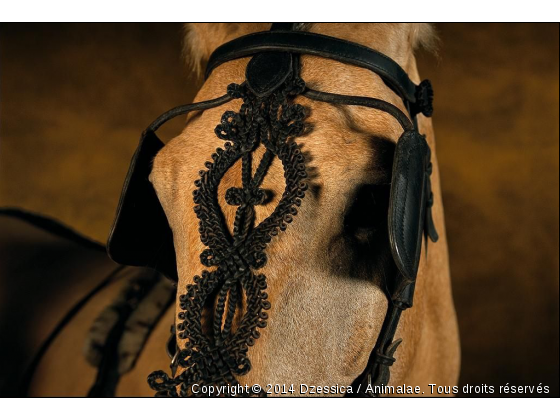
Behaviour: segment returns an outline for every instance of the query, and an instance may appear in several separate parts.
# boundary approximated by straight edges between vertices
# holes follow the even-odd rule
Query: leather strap
[[[183,105],[178,106],[164,113],[151,123],[147,130],[155,132],[165,123],[171,119],[175,118],[177,116],[186,114],[193,111],[210,109],[225,104],[233,99],[229,92],[222,96],[211,100],[204,101]]]
[[[371,70],[380,76],[388,86],[396,92],[406,102],[414,104],[417,100],[417,87],[410,79],[404,70],[393,60],[380,52],[356,43],[316,33],[294,31],[276,30],[250,34],[233,40],[219,47],[212,53],[207,66],[205,77],[207,78],[216,67],[228,61],[253,55],[261,52],[274,51],[314,55],[332,59],[345,63],[354,65]]]
[[[311,32],[285,31],[268,31],[266,32],[259,32],[243,36],[220,46],[210,56],[205,75],[206,79],[214,69],[225,62],[267,51],[278,51],[314,55],[331,59],[371,70],[381,77],[385,83],[407,102],[416,103],[416,86],[410,79],[404,70],[393,60],[380,52],[356,43]]]
[[[369,107],[375,109],[385,112],[393,116],[399,123],[405,132],[408,131],[414,130],[414,123],[406,116],[407,115],[394,105],[381,99],[359,96],[343,95],[314,90],[308,88],[301,94],[309,99],[334,104]]]

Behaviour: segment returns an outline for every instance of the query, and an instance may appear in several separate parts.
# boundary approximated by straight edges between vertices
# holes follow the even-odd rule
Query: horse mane
[[[422,49],[435,55],[437,55],[439,44],[439,38],[436,30],[434,25],[429,23],[413,23],[412,36],[413,36],[412,45],[415,50]]]

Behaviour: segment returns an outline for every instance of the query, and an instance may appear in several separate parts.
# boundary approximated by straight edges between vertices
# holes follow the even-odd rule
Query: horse
[[[288,395],[307,395],[309,387],[334,385],[347,388],[363,373],[383,327],[389,304],[384,288],[394,272],[389,243],[387,215],[394,151],[402,129],[391,115],[364,107],[338,105],[299,96],[293,101],[307,110],[303,132],[297,139],[307,170],[307,193],[289,227],[267,245],[267,263],[260,270],[267,279],[267,321],[247,354],[252,368],[234,378],[239,384],[274,389],[274,385],[293,387]],[[202,168],[223,142],[213,130],[226,111],[242,107],[242,100],[236,99],[228,103],[188,115],[183,131],[156,153],[149,178],[172,231],[178,277],[176,303],[167,309],[155,325],[132,369],[120,378],[115,393],[119,396],[153,396],[145,376],[170,364],[164,348],[169,336],[169,323],[181,324],[181,298],[205,267],[200,257],[206,246],[201,240],[193,193]],[[418,387],[417,395],[439,395],[430,384],[449,387],[457,384],[460,364],[459,333],[453,304],[443,208],[432,119],[418,114],[417,123],[431,150],[433,206],[431,214],[440,239],[434,244],[423,240],[413,307],[404,312],[395,335],[403,340],[395,355],[389,385]],[[97,371],[81,357],[59,357],[77,351],[97,313],[113,300],[121,285],[117,281],[92,298],[59,335],[41,358],[29,387],[30,395],[86,395]],[[433,48],[435,37],[432,26],[424,24],[315,24],[296,24],[295,30],[321,34],[352,42],[377,50],[400,65],[416,85],[420,80],[414,53],[419,48]],[[377,74],[362,68],[326,58],[302,54],[301,77],[310,88],[342,95],[359,95],[378,98],[407,113],[401,99]],[[184,49],[195,72],[199,72],[217,47],[236,38],[269,29],[269,24],[223,24],[186,24]],[[231,83],[242,85],[250,56],[226,62],[215,68],[202,85],[194,101],[205,101],[222,96]],[[269,197],[254,209],[255,226],[267,218],[280,202],[285,182],[282,162],[273,160],[260,186]],[[230,231],[236,220],[236,210],[226,198],[228,189],[242,188],[243,166],[240,160],[226,171],[218,187],[218,203]],[[267,150],[260,144],[253,152],[252,171]],[[205,310],[201,328],[211,330],[211,310]],[[178,332],[173,333],[178,349],[186,346],[187,339]],[[233,318],[233,328],[242,322],[240,315]]]

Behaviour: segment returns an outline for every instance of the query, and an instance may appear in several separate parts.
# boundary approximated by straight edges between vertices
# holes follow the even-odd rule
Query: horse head
[[[176,311],[178,360],[175,386],[193,382],[294,385],[296,395],[300,384],[350,386],[366,369],[383,330],[390,327],[391,289],[404,268],[395,263],[396,233],[391,230],[390,212],[396,148],[404,128],[413,123],[425,137],[429,183],[429,215],[422,213],[422,225],[428,217],[432,235],[439,232],[439,240],[433,244],[424,234],[418,244],[414,306],[403,313],[394,337],[403,340],[381,356],[392,362],[390,385],[414,384],[429,392],[428,383],[456,384],[459,364],[458,335],[451,290],[440,183],[431,118],[421,113],[404,123],[394,116],[410,115],[411,109],[385,77],[365,68],[323,56],[269,52],[227,60],[212,68],[194,101],[198,103],[228,97],[190,112],[183,132],[165,145],[158,146],[149,161],[149,179],[172,235],[171,276],[178,276]],[[416,86],[421,83],[414,54],[417,47],[432,45],[433,31],[427,24],[297,24],[289,30],[321,34],[369,47],[398,64]],[[245,35],[271,29],[268,24],[195,24],[187,26],[185,46],[196,68],[201,68],[219,46]],[[323,100],[328,97],[308,92],[319,92],[374,98],[386,105],[376,107]],[[160,373],[151,378],[153,389],[162,389],[173,377]],[[151,219],[143,222],[158,238],[162,233]]]

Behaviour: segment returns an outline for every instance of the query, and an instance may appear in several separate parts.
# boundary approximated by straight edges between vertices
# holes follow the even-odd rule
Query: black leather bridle
[[[108,244],[108,252],[112,259],[123,264],[153,267],[174,280],[178,279],[172,232],[152,185],[148,180],[153,158],[163,145],[154,132],[169,119],[192,111],[209,109],[239,98],[244,102],[238,112],[226,111],[215,131],[217,136],[225,141],[225,148],[218,149],[196,182],[194,201],[202,242],[207,248],[201,255],[201,263],[215,270],[202,272],[180,297],[178,335],[188,343],[174,354],[171,377],[161,370],[149,376],[150,386],[160,395],[191,396],[193,384],[236,384],[236,378],[252,368],[246,353],[259,337],[258,329],[266,327],[266,311],[270,306],[265,291],[267,278],[257,271],[266,264],[266,246],[279,231],[285,230],[296,214],[306,189],[305,163],[295,139],[302,132],[305,110],[291,100],[299,95],[314,100],[335,104],[362,106],[388,113],[398,121],[403,130],[395,148],[388,216],[389,243],[397,275],[386,287],[389,302],[388,311],[380,334],[363,373],[353,384],[353,395],[376,396],[380,386],[389,383],[389,369],[395,360],[393,356],[401,341],[394,338],[402,311],[412,306],[423,236],[435,242],[438,238],[431,214],[432,203],[430,149],[423,135],[418,132],[416,117],[419,112],[429,117],[432,113],[432,89],[428,80],[416,86],[396,62],[379,52],[355,43],[319,34],[292,30],[292,24],[274,24],[270,31],[247,35],[222,45],[211,55],[206,72],[207,78],[218,65],[243,57],[252,57],[246,68],[246,80],[241,85],[231,84],[224,96],[212,100],[176,107],[156,119],[143,134],[127,177]],[[310,89],[300,77],[300,54],[319,56],[372,70],[403,100],[408,116],[391,103],[376,98],[342,95]],[[287,186],[277,207],[267,219],[255,226],[254,207],[266,203],[267,193],[259,187],[274,158],[282,161]],[[218,202],[218,186],[226,171],[238,160],[242,161],[242,187],[228,189],[225,202],[237,208],[232,236],[228,232]],[[204,305],[215,298],[213,331],[211,337],[202,332],[201,319]],[[250,171],[252,153],[260,144],[267,149],[254,174]],[[233,330],[232,320],[242,299],[247,303],[239,326]],[[181,366],[184,372],[175,376],[176,366]]]

